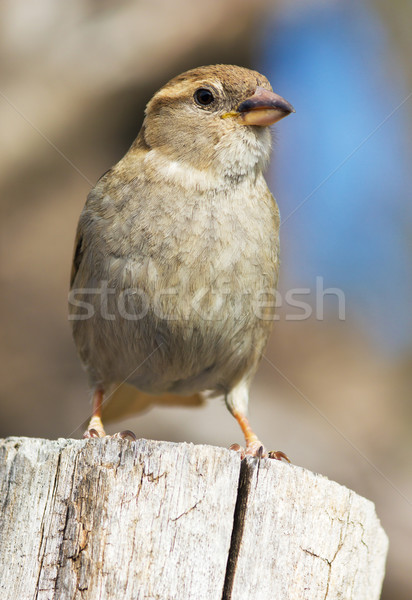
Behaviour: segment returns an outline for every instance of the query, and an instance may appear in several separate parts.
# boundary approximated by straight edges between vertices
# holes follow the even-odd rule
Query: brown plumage
[[[70,308],[74,339],[94,392],[94,415],[86,435],[105,435],[100,419],[104,396],[119,388],[109,401],[114,412],[121,405],[119,384],[132,384],[145,405],[157,396],[167,402],[167,395],[188,397],[188,402],[198,403],[200,391],[224,396],[229,409],[239,421],[246,437],[246,452],[255,455],[262,452],[261,443],[250,429],[246,419],[249,385],[257,367],[273,323],[273,293],[277,283],[279,218],[277,206],[261,173],[269,159],[271,147],[270,125],[294,110],[290,105],[274,93],[267,79],[255,71],[228,65],[215,65],[191,70],[173,79],[155,94],[147,106],[145,119],[140,133],[125,157],[100,179],[89,195],[79,221],[72,274]],[[133,405],[129,387],[127,407]]]

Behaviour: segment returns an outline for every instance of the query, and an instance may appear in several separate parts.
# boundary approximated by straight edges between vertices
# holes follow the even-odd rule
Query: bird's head
[[[231,65],[213,65],[190,70],[172,79],[153,96],[146,109],[146,115],[141,134],[147,147],[165,155],[171,160],[202,170],[210,169],[217,174],[240,177],[265,166],[270,155],[271,145],[270,126],[294,111],[293,107],[285,100],[273,92],[270,84],[266,77],[253,70]]]

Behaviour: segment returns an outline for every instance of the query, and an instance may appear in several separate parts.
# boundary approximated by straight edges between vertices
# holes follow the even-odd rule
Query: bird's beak
[[[265,126],[270,126],[291,113],[295,112],[293,106],[280,96],[264,88],[258,86],[255,91],[254,95],[244,101],[238,106],[236,110],[222,115],[222,118],[233,117],[237,117],[240,124],[246,125]]]

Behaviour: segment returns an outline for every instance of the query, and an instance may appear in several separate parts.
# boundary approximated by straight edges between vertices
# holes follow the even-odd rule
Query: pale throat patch
[[[252,133],[247,126],[241,125],[237,130],[237,143],[233,143],[233,131],[223,136],[216,147],[216,156],[221,164],[222,170],[226,175],[233,176],[244,176],[262,171],[267,167],[270,158],[272,142],[271,133],[268,127],[257,128],[257,133]]]
[[[252,135],[247,131],[240,131],[237,143],[233,143],[233,137],[229,135],[224,135],[215,147],[215,159],[220,165],[219,173],[206,169],[199,169],[192,165],[171,158],[158,149],[151,149],[147,154],[144,160],[144,165],[148,172],[159,177],[164,181],[177,186],[199,191],[214,190],[221,190],[229,186],[226,177],[242,177],[265,170],[270,158],[272,138],[269,128],[264,127],[258,135]]]
[[[152,149],[147,154],[144,160],[145,169],[159,177],[164,181],[172,185],[176,185],[188,189],[192,188],[198,190],[220,189],[225,186],[221,177],[215,177],[207,170],[202,170],[183,162],[169,158],[166,154],[156,149]]]

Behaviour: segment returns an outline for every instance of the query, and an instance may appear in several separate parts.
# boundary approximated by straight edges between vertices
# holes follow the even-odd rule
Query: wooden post
[[[371,502],[338,484],[298,467],[272,460],[240,459],[236,453],[221,448],[140,440],[133,442],[112,438],[85,440],[46,440],[22,438],[10,438],[0,442],[0,599],[7,600],[310,600],[318,599],[377,600],[380,594],[388,542]]]

